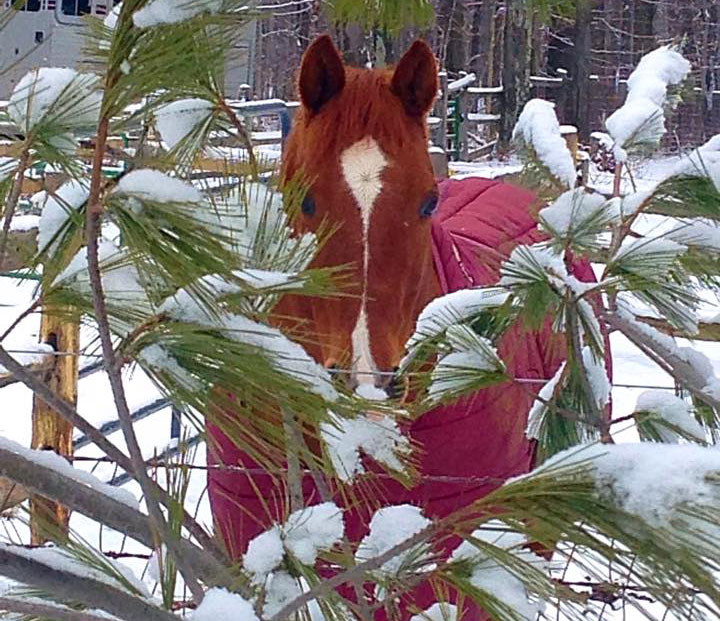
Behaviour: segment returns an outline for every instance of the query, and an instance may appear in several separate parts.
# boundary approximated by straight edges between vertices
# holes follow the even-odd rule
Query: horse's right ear
[[[420,40],[416,40],[399,62],[394,72],[391,83],[391,90],[402,102],[407,113],[411,116],[422,116],[428,112],[432,106],[438,92],[438,84],[437,65],[434,54],[428,45]]]
[[[301,66],[299,80],[299,89],[301,100],[305,107],[314,113],[319,111],[323,105],[342,90],[345,84],[345,72],[341,56],[328,35],[324,35],[317,38],[304,53]]]

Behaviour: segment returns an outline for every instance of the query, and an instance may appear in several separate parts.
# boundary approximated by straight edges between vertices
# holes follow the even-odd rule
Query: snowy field
[[[613,414],[616,419],[633,412],[637,396],[648,388],[667,389],[671,395],[674,388],[671,378],[622,336],[612,335],[614,388],[613,393]],[[18,384],[0,388],[0,434],[25,446],[30,444],[32,396],[29,390]],[[97,427],[116,418],[109,386],[104,373],[95,373],[80,381],[78,407],[80,414]],[[70,527],[85,540],[114,555],[149,554],[143,546],[120,536],[78,514],[73,514]],[[137,434],[146,459],[162,452],[170,442],[171,413],[168,407],[137,423]],[[0,333],[4,330],[27,305],[36,283],[0,277]],[[197,514],[199,522],[209,527],[211,522],[208,499],[205,488],[205,446],[200,445],[192,462],[201,468],[193,470],[187,503]],[[161,396],[140,369],[128,369],[124,376],[129,404],[133,411],[152,403]],[[22,360],[27,361],[37,341],[40,316],[33,314],[23,321],[4,344]],[[110,464],[91,460],[101,453],[90,444],[77,451],[76,467],[90,471],[106,482],[117,474]],[[635,175],[639,190],[658,181],[677,162],[673,157],[648,162],[636,168]],[[495,176],[518,168],[518,163],[512,161],[504,164],[452,164],[451,169],[455,175]],[[0,539],[11,541],[27,540],[27,532],[20,519],[3,519]],[[96,361],[93,330],[86,326],[81,334],[83,342],[81,368]],[[152,572],[148,572],[147,561],[142,558],[122,558],[120,562],[127,564],[153,588]],[[695,347],[707,355],[720,375],[720,344],[695,343]],[[595,173],[591,177],[591,185],[607,191],[612,182],[610,175]],[[635,613],[630,608],[624,613],[620,612],[603,615],[603,619],[634,619]],[[714,318],[720,311],[716,300],[709,299],[705,315]],[[633,430],[627,429],[615,435],[618,441],[636,440]],[[648,229],[662,224],[658,219],[646,218],[640,225]],[[125,449],[121,432],[115,432],[110,437],[121,449]],[[133,483],[127,483],[125,488],[139,497],[139,488]],[[163,472],[157,472],[158,480],[163,484]],[[625,180],[625,187],[629,190],[629,181]]]

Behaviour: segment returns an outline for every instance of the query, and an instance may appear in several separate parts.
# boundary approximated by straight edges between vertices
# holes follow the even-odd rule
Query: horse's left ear
[[[401,99],[407,113],[412,116],[423,116],[430,110],[437,95],[438,87],[437,64],[431,48],[424,42],[420,40],[416,40],[397,65],[391,83],[391,89],[394,94]]]

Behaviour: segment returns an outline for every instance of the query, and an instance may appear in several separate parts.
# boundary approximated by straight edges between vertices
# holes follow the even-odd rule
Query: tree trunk
[[[61,315],[51,314],[46,311],[42,313],[40,341],[51,345],[58,352],[68,352],[68,355],[58,355],[53,357],[53,363],[44,374],[44,380],[55,394],[73,404],[77,402],[79,332],[79,324]],[[41,399],[34,395],[32,425],[32,439],[31,446],[36,449],[51,450],[63,456],[72,457],[73,451],[72,439],[73,427]],[[58,530],[57,534],[61,536],[67,533],[69,518],[69,509],[55,502],[36,496],[31,499],[30,516],[32,544],[39,545],[48,541],[48,526]]]
[[[573,55],[571,92],[568,121],[577,126],[580,140],[587,141],[591,130],[590,125],[589,88],[590,90],[591,46],[592,36],[591,29],[593,4],[592,0],[577,0],[576,5],[574,43]]]
[[[529,97],[530,79],[527,52],[526,3],[522,0],[507,0],[504,29],[502,78],[503,92],[503,108],[499,140],[501,149],[506,149],[511,139],[513,128],[522,109]]]

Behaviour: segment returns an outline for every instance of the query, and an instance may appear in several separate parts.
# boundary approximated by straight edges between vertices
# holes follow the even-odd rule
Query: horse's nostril
[[[399,369],[398,367],[394,367],[391,375],[387,375],[386,378],[384,389],[389,398],[395,399],[401,397],[404,392],[404,385],[403,378],[398,373]]]

